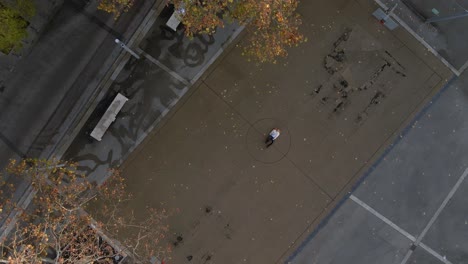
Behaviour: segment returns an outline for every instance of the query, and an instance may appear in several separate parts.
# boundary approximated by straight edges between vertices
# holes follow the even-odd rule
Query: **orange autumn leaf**
[[[203,1],[189,0],[170,0],[169,3],[174,4],[176,10],[178,10],[179,16],[185,27],[185,34],[190,37],[196,34],[213,34],[218,27],[223,27],[226,22],[236,22],[247,27],[249,34],[247,44],[244,45],[244,54],[260,62],[276,62],[277,58],[287,56],[287,48],[296,46],[306,40],[304,36],[300,33],[299,28],[302,22],[299,15],[296,11],[299,0],[227,0],[222,1],[208,0]]]

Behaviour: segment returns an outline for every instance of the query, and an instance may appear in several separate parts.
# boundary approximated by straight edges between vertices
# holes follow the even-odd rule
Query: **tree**
[[[99,2],[98,9],[112,14],[116,20],[118,19],[123,12],[127,12],[133,5],[135,0],[100,0]]]
[[[4,53],[9,53],[12,49],[19,50],[22,46],[21,40],[27,37],[27,32],[28,20],[34,16],[35,12],[35,8],[33,4],[30,0],[16,0],[14,4],[8,5],[4,5],[0,4],[0,51]]]
[[[247,28],[249,35],[247,42],[243,48],[243,54],[260,62],[276,62],[277,58],[287,56],[287,48],[296,46],[307,40],[300,32],[299,28],[302,22],[299,15],[296,11],[298,4],[298,0],[167,0],[169,4],[173,4],[177,13],[179,19],[183,23],[186,36],[191,37],[197,34],[212,34],[216,32],[217,28],[224,27],[225,23],[231,23],[235,21]],[[116,19],[123,12],[127,11],[133,4],[133,0],[101,0],[99,9],[115,14]]]
[[[167,218],[171,214],[163,209],[159,210],[148,208],[144,220],[138,220],[130,209],[125,206],[133,197],[126,190],[126,183],[116,170],[102,186],[97,186],[88,181],[85,177],[77,173],[75,164],[67,162],[59,163],[55,161],[37,160],[28,159],[19,162],[11,161],[7,169],[8,174],[29,179],[36,193],[30,206],[22,212],[21,218],[16,222],[15,227],[8,238],[1,242],[0,253],[0,263],[112,263],[116,260],[128,256],[135,263],[148,263],[153,258],[166,259],[170,253],[170,247],[164,245],[163,239],[168,231]],[[1,208],[13,206],[9,199],[2,199]],[[111,238],[123,238],[120,242]],[[89,215],[84,209],[89,210]]]
[[[223,27],[226,22],[230,23],[236,21],[240,24],[246,26],[249,34],[247,43],[244,47],[244,54],[261,62],[276,62],[277,57],[284,57],[288,54],[286,48],[295,46],[305,41],[305,37],[298,31],[301,24],[300,16],[296,12],[298,0],[185,0],[170,0],[178,11],[179,17],[185,27],[185,34],[190,37],[196,34],[213,34],[218,27]]]

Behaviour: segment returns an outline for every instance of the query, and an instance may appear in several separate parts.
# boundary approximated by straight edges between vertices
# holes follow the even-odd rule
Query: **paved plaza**
[[[416,263],[433,264],[468,263],[468,242],[465,235],[468,230],[466,208],[468,189],[468,162],[466,134],[468,119],[465,114],[468,109],[467,87],[468,75],[464,75],[460,80],[454,80],[439,94],[426,107],[388,150],[362,179],[356,189],[344,199],[337,210],[323,223],[323,227],[317,230],[288,258],[288,263],[383,263]]]
[[[211,36],[185,37],[181,30],[171,31],[164,25],[172,12],[163,3],[142,1],[112,29],[104,23],[100,13],[90,13],[94,6],[67,1],[29,55],[31,62],[19,59],[11,78],[1,84],[3,130],[0,134],[0,166],[10,157],[59,155],[78,163],[78,169],[93,181],[103,182],[112,168],[120,167],[136,199],[128,205],[137,218],[143,218],[147,206],[179,210],[170,219],[170,234],[164,240],[174,246],[172,263],[232,264],[245,263],[304,263],[345,264],[468,263],[468,220],[465,216],[468,188],[468,155],[464,153],[468,145],[464,137],[468,128],[467,74],[455,77],[446,60],[451,60],[458,69],[466,66],[466,51],[452,53],[451,47],[463,50],[456,32],[460,27],[441,26],[449,52],[440,48],[438,58],[402,27],[389,31],[371,15],[379,6],[375,0],[333,0],[329,1],[301,1],[298,11],[303,17],[302,31],[309,41],[290,50],[288,57],[273,65],[250,62],[242,55],[242,46],[247,40],[244,28],[231,23]],[[118,92],[129,99],[99,142],[89,135]],[[117,36],[142,56],[137,60],[124,52],[113,42]],[[269,149],[263,143],[271,128],[281,128],[282,134]],[[429,1],[407,0],[426,12]],[[37,85],[37,89],[12,89],[18,85],[26,87]],[[459,9],[462,1],[450,0]],[[442,15],[456,11],[439,9]],[[77,65],[68,62],[79,57]]]
[[[246,62],[239,47],[234,47],[225,53],[180,100],[122,165],[123,173],[137,199],[130,207],[136,210],[149,205],[180,209],[180,213],[171,218],[171,236],[167,237],[169,243],[175,243],[173,263],[281,263],[288,259],[346,194],[354,183],[374,162],[420,109],[452,78],[452,73],[416,41],[403,28],[389,33],[371,15],[376,6],[372,1],[343,1],[322,4],[303,2],[299,9],[304,16],[304,31],[309,39],[308,43],[290,51],[289,58],[274,65],[258,65]],[[265,135],[272,127],[279,127],[284,132],[275,144],[267,150],[263,144]]]

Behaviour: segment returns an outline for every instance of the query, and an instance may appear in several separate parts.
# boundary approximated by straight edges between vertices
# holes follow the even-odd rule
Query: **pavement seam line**
[[[312,220],[311,220],[310,224],[308,224],[304,230],[295,238],[293,242],[292,241],[289,247],[288,245],[288,248],[297,243],[305,233],[307,233],[318,219],[325,213],[326,213],[328,209],[327,210],[328,205],[322,209],[322,211]],[[287,254],[288,250],[286,250],[277,260],[275,263],[276,264],[281,263],[281,261],[286,254]],[[287,262],[284,264],[291,264],[291,262]]]
[[[410,234],[406,231],[381,214],[364,202],[355,196],[351,194],[349,198],[370,213],[378,218],[398,232],[410,240],[416,245],[417,238]],[[444,257],[443,257],[434,250],[428,246],[423,243],[419,243],[420,247],[441,261],[446,264],[453,264]],[[407,253],[403,261],[407,261],[411,254]],[[409,250],[409,252],[413,252],[413,250]]]
[[[253,124],[248,121],[250,120],[248,120],[229,103],[209,85],[203,80],[203,84],[204,84],[221,100],[234,112],[238,115],[251,127],[258,133],[263,134],[255,128]],[[329,202],[334,202],[334,198],[327,192],[316,182],[311,178],[290,159],[287,154],[284,157],[297,169],[300,171],[303,176],[304,176],[315,185],[332,201]]]
[[[225,50],[229,48],[234,40],[236,40],[239,35],[245,28],[245,26],[241,25],[239,27],[235,29],[234,33],[223,43],[221,45],[217,52],[216,52],[202,68],[193,78],[190,83],[194,84],[197,80],[203,76],[203,75],[214,62],[217,61],[221,54],[222,54],[226,51]]]
[[[421,242],[424,237],[435,222],[443,210],[451,199],[462,183],[468,174],[468,169],[467,167],[454,186],[452,188],[444,200],[430,220],[426,226],[418,237],[414,244],[414,245],[418,246]],[[410,256],[412,255],[413,251],[409,250],[405,258],[401,263],[402,264],[406,264]]]
[[[207,86],[209,90],[210,90],[222,101],[235,113],[242,119],[251,127],[258,133],[263,134],[255,128],[252,123],[251,123],[239,112],[219,94],[203,80],[202,83]],[[295,168],[299,170],[299,172],[315,185],[319,188],[319,190],[323,192],[331,201],[329,202],[334,202],[334,198],[327,192],[316,182],[300,169],[286,154],[285,157]]]
[[[317,226],[298,246],[290,255],[286,260],[285,263],[289,263],[300,254],[306,245],[328,224],[330,220],[348,199],[351,193],[355,192],[358,188],[375,170],[379,164],[381,164],[384,159],[401,141],[412,129],[412,126],[417,122],[421,120],[423,116],[427,113],[434,103],[438,101],[444,92],[446,92],[453,82],[457,80],[459,76],[453,75],[435,95],[433,95],[430,101],[423,103],[423,107],[413,116],[404,128],[398,133],[400,137],[395,137],[392,143],[387,146],[379,156],[366,171],[365,170],[351,188],[351,191],[347,192],[338,202],[336,206],[321,220]],[[372,155],[374,156],[379,152],[378,150]],[[354,177],[356,177],[359,172],[357,172]]]
[[[141,53],[144,57],[157,66],[185,85],[188,86],[190,86],[190,82],[174,71],[172,70],[162,63],[143,50],[139,48],[136,48],[137,51]]]
[[[333,197],[321,186],[311,177],[300,168],[296,165],[296,163],[289,158],[287,154],[286,155],[285,157],[300,173],[315,185],[319,188],[319,190],[323,192],[330,200],[329,204],[335,201],[335,198]]]
[[[253,127],[253,124],[247,119],[238,111],[219,94],[208,84],[204,81],[206,80],[202,80],[202,83],[217,97],[229,107],[229,109],[230,109],[242,118],[249,126]]]
[[[231,44],[244,29],[246,27],[242,26],[238,28],[229,41],[225,43],[225,47],[220,48],[223,52],[217,52],[209,61],[191,81],[187,80],[160,62],[140,48],[138,47],[135,49],[139,52],[146,58],[167,72],[172,76],[186,85],[182,94],[177,100],[178,101],[190,90],[194,90],[189,96],[183,103],[182,107],[186,102],[195,92],[201,86],[200,84],[196,85],[196,82],[220,56],[224,51],[226,47],[230,46]],[[148,131],[140,140],[139,138],[139,143],[135,146],[132,149],[125,158],[126,160],[131,154],[131,153],[137,149],[139,144],[144,141],[148,136],[150,140],[154,136],[160,132],[158,130],[154,135],[151,131],[156,128],[159,123],[164,118],[158,118],[158,121],[154,122],[150,129]],[[205,84],[209,89],[217,95],[216,92],[203,81],[201,83]],[[174,112],[174,116],[175,115],[181,107]],[[175,106],[175,102],[174,105],[169,108],[171,109]],[[125,164],[122,161],[121,165]],[[249,125],[251,124],[247,122]]]
[[[424,84],[436,74],[440,79],[438,83],[431,88],[424,97],[423,102],[420,104],[415,106],[411,111],[409,115],[409,123],[407,118],[400,123],[399,127],[394,130],[372,154],[368,159],[368,161],[363,164],[357,171],[347,182],[340,190],[337,194],[333,199],[336,199],[340,193],[342,193],[345,189],[354,179],[360,175],[362,175],[361,171],[366,168],[369,164],[373,164],[370,162],[374,157],[378,157],[378,153],[383,149],[383,154],[379,156],[385,155],[385,152],[388,147],[393,145],[395,140],[391,141],[391,139],[401,137],[406,127],[405,124],[411,124],[414,120],[413,116],[416,112],[416,116],[423,111],[428,102],[432,102],[432,100],[426,101],[433,97],[430,96],[436,88],[434,87],[438,87],[441,82],[444,82],[444,80],[437,72],[433,71],[433,74],[428,77],[424,82]],[[451,82],[452,79],[445,81],[445,85]],[[391,142],[393,143],[387,143]]]

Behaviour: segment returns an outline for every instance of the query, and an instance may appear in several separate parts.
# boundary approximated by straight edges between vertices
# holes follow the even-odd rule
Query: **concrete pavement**
[[[119,166],[128,156],[146,137],[156,125],[160,122],[188,91],[191,87],[230,43],[243,29],[234,24],[227,26],[212,36],[197,36],[191,40],[185,37],[182,30],[174,32],[164,25],[172,13],[165,10],[158,17],[148,33],[137,49],[142,53],[141,60],[131,59],[116,78],[108,92],[103,98],[65,154],[64,159],[71,159],[79,163],[79,169],[91,179],[100,182],[106,178],[110,168]],[[105,134],[102,141],[97,141],[89,135],[115,96],[118,91],[130,99],[124,106],[116,120]]]
[[[426,107],[402,133],[400,138],[390,146],[388,150],[362,179],[360,185],[345,199],[337,211],[327,219],[322,228],[313,233],[299,249],[288,258],[288,263],[416,263],[467,263],[467,240],[465,236],[467,226],[465,205],[466,205],[468,165],[466,130],[468,122],[466,115],[468,104],[467,93],[468,75],[464,74],[460,79],[452,81]]]
[[[401,28],[389,33],[370,15],[377,6],[371,1],[336,0],[325,2],[302,2],[299,9],[304,18],[304,31],[310,42],[290,51],[290,56],[278,65],[255,65],[245,61],[239,48],[232,49],[204,75],[198,86],[192,88],[185,98],[137,149],[121,167],[137,199],[130,207],[137,211],[147,205],[179,208],[182,212],[170,219],[172,235],[167,242],[176,242],[177,235],[183,237],[183,241],[175,245],[173,263],[276,263],[285,260],[347,191],[355,180],[379,155],[424,103],[430,99],[451,77],[451,72]],[[262,144],[265,134],[273,127],[278,127],[285,131],[272,148],[266,150]]]
[[[456,19],[426,23],[428,19],[437,19],[451,17],[466,13],[468,6],[468,1],[464,0],[436,1],[430,0],[375,0],[383,9],[390,9],[396,6],[391,16],[397,20],[399,24],[414,35],[424,45],[443,61],[446,65],[452,69],[455,74],[460,75],[468,66],[468,53],[465,48],[466,38],[466,34],[462,34],[467,25],[467,21],[466,17],[460,17]]]

